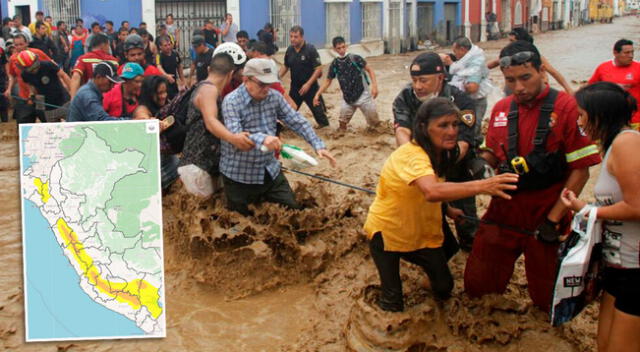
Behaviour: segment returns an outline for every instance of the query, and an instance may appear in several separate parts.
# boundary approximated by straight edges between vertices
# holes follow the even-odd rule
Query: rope
[[[51,107],[57,109],[64,109],[68,110],[69,108],[67,107],[50,104],[43,102],[38,102],[34,101],[34,104],[37,105],[41,105]],[[25,99],[19,96],[11,95],[10,96],[10,97],[21,101],[27,102],[30,99]]]
[[[371,190],[352,185],[338,181],[322,176],[312,174],[297,170],[284,167],[281,168],[286,171],[300,174],[306,176],[318,179],[323,181],[332,183],[360,191],[370,194],[374,195],[377,193]]]

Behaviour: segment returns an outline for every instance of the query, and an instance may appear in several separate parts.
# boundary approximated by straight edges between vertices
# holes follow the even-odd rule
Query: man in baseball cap
[[[453,101],[461,112],[458,137],[459,157],[455,169],[447,175],[447,179],[456,182],[468,181],[472,179],[468,172],[474,160],[479,160],[475,152],[482,142],[482,138],[478,126],[481,122],[476,120],[475,113],[475,102],[468,94],[447,83],[447,73],[440,55],[434,52],[428,52],[417,55],[408,69],[412,82],[406,85],[393,102],[394,125],[396,140],[398,146],[410,141],[416,113],[421,104],[435,97],[444,97]],[[474,234],[477,228],[477,223],[469,221],[455,225],[462,249],[470,250]],[[462,209],[467,216],[476,217],[475,197],[471,197],[449,203],[454,207]]]
[[[114,84],[122,83],[123,81],[117,74],[117,69],[115,65],[108,61],[103,61],[94,66],[94,78],[104,78],[110,82]],[[104,92],[110,90],[112,86],[107,86],[106,84],[99,86],[101,92]],[[99,84],[95,80],[94,79],[94,83]]]
[[[115,83],[121,83],[122,79],[116,75],[117,67],[108,61],[104,61],[97,64],[93,69],[93,78],[86,84],[80,88],[72,100],[67,121],[94,121],[115,120],[119,118],[111,116],[104,110],[102,104],[103,99],[102,94],[110,91]]]
[[[275,153],[281,149],[282,142],[276,135],[278,118],[294,132],[304,138],[315,150],[319,157],[328,159],[334,167],[336,161],[327,150],[325,144],[317,135],[308,121],[301,115],[287,104],[282,95],[271,89],[270,85],[278,81],[276,69],[270,59],[251,59],[246,64],[244,70],[244,84],[226,96],[222,104],[222,116],[224,116],[225,125],[231,133],[241,133],[245,131],[252,131],[247,135],[256,147],[246,151],[241,150],[225,140],[221,141],[220,171],[223,175],[224,187],[228,207],[245,215],[250,215],[249,204],[265,201],[276,203],[292,209],[300,209],[301,205],[296,202],[294,194],[287,180],[281,171],[280,164],[275,157]]]
[[[205,80],[209,74],[208,70],[214,53],[214,49],[208,46],[203,35],[199,34],[194,34],[191,41],[193,51],[191,67],[190,68],[190,75],[189,80],[191,86],[199,82]]]
[[[255,77],[263,83],[268,84],[272,84],[280,81],[279,80],[277,74],[277,69],[273,61],[269,59],[263,58],[254,58],[256,59],[249,60],[245,66],[244,70],[243,75],[247,77]]]
[[[243,74],[246,78],[245,84],[252,97],[257,100],[262,100],[266,98],[269,92],[270,86],[275,83],[279,82],[275,65],[272,60],[266,59],[251,59],[246,64],[244,68]]]

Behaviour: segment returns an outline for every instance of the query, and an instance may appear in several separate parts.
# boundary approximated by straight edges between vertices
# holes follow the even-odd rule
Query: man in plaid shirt
[[[275,65],[269,59],[253,59],[248,61],[244,69],[245,82],[225,98],[222,107],[222,115],[227,128],[231,133],[249,132],[249,138],[256,144],[254,149],[244,152],[225,141],[221,142],[221,153],[220,170],[223,175],[224,187],[229,208],[245,215],[251,215],[247,205],[266,201],[281,204],[292,209],[301,209],[295,200],[295,196],[287,180],[281,172],[280,164],[273,154],[281,149],[281,141],[276,135],[277,120],[281,121],[308,142],[315,149],[318,157],[327,158],[335,168],[335,160],[327,150],[324,143],[315,133],[310,123],[297,112],[291,108],[280,94],[268,86],[278,81]],[[265,153],[260,150],[263,145],[271,152]]]

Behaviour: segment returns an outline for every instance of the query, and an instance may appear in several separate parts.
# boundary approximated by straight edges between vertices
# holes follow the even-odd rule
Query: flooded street
[[[25,343],[21,225],[19,191],[17,130],[13,122],[0,125],[0,200],[0,262],[4,263],[0,275],[0,350],[16,351],[345,351],[348,338],[355,339],[350,321],[356,317],[367,316],[365,287],[377,283],[378,276],[360,230],[373,197],[369,195],[293,174],[287,176],[308,209],[292,216],[270,205],[259,211],[255,219],[242,218],[223,209],[220,202],[199,203],[178,186],[163,199],[166,281],[167,339],[75,342]],[[409,324],[429,324],[431,333],[411,337],[414,351],[589,351],[595,348],[597,305],[591,305],[575,320],[560,328],[551,328],[542,313],[533,308],[527,293],[522,261],[518,265],[504,297],[471,300],[462,293],[462,275],[467,255],[461,252],[450,263],[455,282],[454,297],[443,306],[435,305],[424,292],[424,273],[405,263],[401,268],[406,291],[421,302],[407,310],[409,315],[380,316],[401,326],[401,318]],[[370,189],[375,187],[382,164],[395,147],[392,126],[391,104],[401,88],[409,82],[408,66],[417,53],[367,58],[377,75],[380,93],[376,103],[385,127],[383,131],[367,132],[364,117],[358,111],[346,133],[336,133],[340,92],[335,82],[325,95],[332,127],[318,131],[338,161],[339,169],[332,169],[324,161],[311,172]],[[613,24],[598,24],[534,35],[535,43],[540,51],[575,88],[588,79],[598,64],[611,59],[614,41],[624,37],[640,44],[640,20],[634,17],[616,18]],[[499,50],[509,41],[501,40],[481,44],[490,60],[498,57]],[[490,73],[494,84],[501,89],[504,81],[498,68]],[[299,138],[287,133],[286,142],[308,147]],[[376,333],[375,322],[369,322],[368,330],[357,336]],[[585,192],[588,200],[591,191],[595,170]],[[481,209],[485,208],[489,198],[478,197]],[[496,94],[489,103],[489,110],[498,98]],[[440,48],[438,52],[449,52],[449,48]],[[301,112],[310,117],[306,106]],[[551,77],[552,86],[560,87]]]

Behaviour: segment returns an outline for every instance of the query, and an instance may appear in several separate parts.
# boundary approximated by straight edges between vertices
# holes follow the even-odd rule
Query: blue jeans
[[[179,160],[177,156],[172,154],[162,154],[160,159],[161,163],[161,184],[163,190],[167,189],[179,176],[177,171]]]

